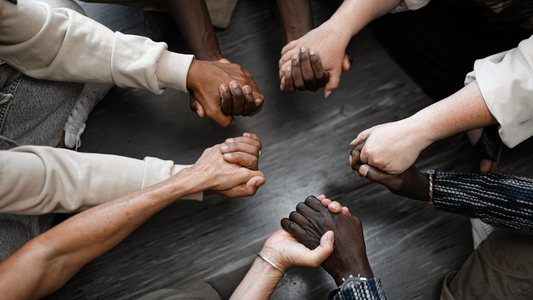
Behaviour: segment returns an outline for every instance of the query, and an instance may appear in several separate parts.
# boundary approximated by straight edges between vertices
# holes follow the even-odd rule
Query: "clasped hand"
[[[189,71],[187,79],[187,86],[190,91],[190,108],[194,111],[202,118],[206,115],[222,126],[226,127],[234,122],[233,116],[237,115],[248,116],[253,116],[261,111],[265,98],[259,91],[257,84],[253,80],[253,76],[245,69],[224,59],[217,61],[202,61],[193,59]]]

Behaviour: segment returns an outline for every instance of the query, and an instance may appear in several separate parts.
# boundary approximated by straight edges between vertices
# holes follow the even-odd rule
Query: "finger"
[[[282,56],[291,50],[295,48],[297,44],[297,40],[295,40],[290,42],[282,48],[281,53]]]
[[[252,133],[243,133],[243,137],[248,138],[249,138],[256,141],[261,145],[260,139],[259,139],[257,135]],[[260,147],[261,148],[263,146],[260,146]]]
[[[316,267],[320,265],[323,262],[330,256],[334,249],[334,231],[327,231],[321,238],[320,245],[306,254],[302,262],[296,262],[296,264],[301,266]]]
[[[279,72],[279,77],[281,80],[283,76],[284,77],[286,72],[288,68],[291,64],[291,60],[288,60],[284,65],[280,67]]]
[[[314,234],[303,229],[300,225],[293,221],[287,218],[283,218],[281,221],[282,228],[288,232],[293,236],[301,243],[310,249],[314,249],[319,246],[319,238],[314,235]]]
[[[191,91],[190,96],[190,107],[192,111],[197,113],[200,118],[203,118],[205,114],[205,112],[202,105],[200,103],[194,96]]]
[[[247,168],[251,170],[258,170],[258,158],[257,156],[242,152],[235,152],[231,153],[227,153],[223,155],[225,161],[229,163],[233,163],[238,164],[243,167]]]
[[[318,214],[317,211],[310,207],[304,203],[300,202],[296,207],[296,211],[303,216],[311,223],[313,223],[312,220]],[[320,206],[325,209],[322,205],[320,202]]]
[[[251,145],[255,147],[259,150],[263,147],[262,146],[261,142],[255,139],[248,137],[242,136],[244,137],[239,137],[227,139],[225,142],[226,145],[229,145],[233,143],[243,143]]]
[[[254,99],[254,107],[252,111],[253,112],[249,114],[249,117],[251,117],[255,115],[260,112],[263,106],[265,99],[265,98],[262,94],[254,92],[252,92]]]
[[[353,61],[353,59],[350,55],[346,54],[345,54],[342,65],[344,71],[349,71],[350,68]]]
[[[321,201],[324,206],[326,207],[330,206],[329,205],[332,201],[329,199],[325,199]]]
[[[308,90],[314,91],[318,90],[319,87],[315,79],[315,76],[309,57],[308,49],[306,47],[302,47],[301,49],[300,58],[300,62],[302,74],[303,79],[304,83]]]
[[[299,55],[295,54],[292,59],[291,69],[292,71],[292,77],[294,84],[295,88],[301,91],[305,90],[306,88],[305,84],[303,80],[302,72],[300,66],[300,60]]]
[[[341,213],[346,216],[349,217],[351,217],[351,215],[348,207],[343,207]]]
[[[340,73],[335,71],[333,71],[329,73],[329,79],[328,83],[324,86],[324,90],[325,98],[328,98],[333,90],[337,88],[340,82]]]
[[[341,212],[342,208],[342,206],[336,201],[334,201],[328,205],[328,207],[329,211],[333,213],[337,213]]]
[[[293,83],[292,72],[292,68],[290,65],[287,69],[285,77],[285,87],[288,93],[291,94],[295,92],[295,88]]]
[[[305,201],[305,204],[317,212],[323,211],[324,210],[324,206],[323,206],[321,201],[314,196],[308,196]]]
[[[220,149],[221,153],[223,154],[237,152],[241,152],[249,154],[254,156],[259,157],[259,149],[256,147],[252,145],[244,143],[232,143],[228,145],[223,145]]]
[[[318,200],[322,201],[326,199],[326,196],[324,195],[320,195],[316,197]]]
[[[223,83],[220,87],[220,95],[222,100],[221,101],[221,106],[222,110],[225,115],[232,115],[232,103],[233,101],[231,93],[230,93],[227,85]]]
[[[282,79],[281,77],[280,87],[280,91],[286,90],[285,89],[285,75],[283,75]]]
[[[266,179],[261,176],[256,176],[251,178],[248,182],[239,185],[230,189],[222,191],[216,191],[216,193],[231,198],[246,197],[255,195],[260,186],[264,185],[266,183]]]
[[[247,116],[251,113],[254,108],[255,104],[255,100],[253,96],[252,91],[250,86],[247,85],[243,87],[244,97],[244,104],[242,116]]]
[[[242,115],[244,106],[244,95],[241,88],[239,86],[236,81],[232,81],[230,84],[230,90],[233,96],[233,98],[232,111],[233,115]]]
[[[352,169],[356,170],[360,167],[356,167],[358,164],[359,166],[360,158],[360,154],[365,143],[364,139],[363,141],[359,142],[351,151],[349,159],[350,164],[352,167]]]
[[[323,69],[318,52],[319,51],[311,50],[310,53],[310,60],[313,70],[317,84],[321,87],[323,87],[328,83],[329,79],[329,74]]]
[[[363,140],[366,140],[370,135],[373,130],[374,130],[375,126],[374,126],[359,133],[357,137],[349,144],[355,146],[358,144]]]

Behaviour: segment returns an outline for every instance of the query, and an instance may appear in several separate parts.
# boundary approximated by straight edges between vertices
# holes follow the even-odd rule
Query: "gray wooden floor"
[[[228,298],[245,274],[267,237],[280,227],[279,220],[287,216],[305,196],[323,194],[348,206],[363,222],[368,254],[375,275],[381,278],[389,299],[437,299],[446,274],[459,268],[472,251],[472,241],[468,219],[434,210],[430,205],[392,195],[384,188],[354,175],[348,163],[349,144],[360,131],[377,124],[402,119],[432,103],[383,51],[369,31],[365,30],[350,42],[347,52],[355,58],[352,69],[343,75],[340,87],[326,100],[321,93],[301,92],[291,95],[279,91],[277,62],[285,37],[274,1],[240,0],[228,30],[217,32],[224,56],[252,73],[266,99],[263,111],[253,118],[238,117],[234,125],[223,129],[207,118],[201,119],[189,110],[187,94],[170,90],[159,96],[144,90],[114,88],[92,113],[83,136],[81,151],[123,155],[140,159],[153,156],[185,164],[193,164],[205,148],[246,132],[257,133],[264,146],[259,168],[266,174],[267,182],[254,197],[239,199],[209,196],[202,202],[178,201],[153,217],[111,251],[87,265],[61,289],[45,299],[135,299],[149,292],[195,277],[210,282],[224,299]],[[463,133],[436,143],[423,152],[417,162],[417,167],[469,172],[477,170],[473,152]],[[321,269],[294,267],[280,283],[271,299],[324,299],[329,291],[335,288],[333,280]],[[128,33],[145,34],[141,12],[114,5],[82,4],[88,14],[113,29]],[[505,149],[497,172],[533,176],[531,165],[531,144],[526,143],[512,150]],[[320,24],[334,12],[339,1],[313,1],[315,24]],[[172,40],[173,50],[187,51],[178,32]]]

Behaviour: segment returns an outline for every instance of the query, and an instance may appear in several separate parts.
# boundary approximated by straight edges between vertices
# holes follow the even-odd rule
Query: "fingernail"
[[[227,89],[225,85],[222,85],[221,88],[224,94],[225,93],[227,92]]]
[[[282,92],[283,89],[281,83],[280,85],[280,89]]]
[[[328,98],[330,96],[331,92],[332,91],[329,91],[325,93],[325,98]]]
[[[245,137],[249,137],[252,136],[248,133],[244,133],[243,136]]]
[[[228,146],[225,145],[221,147],[221,150],[225,150],[224,151],[229,149]]]
[[[305,47],[301,47],[301,53],[305,53],[306,51]]]
[[[316,51],[314,50],[310,50],[310,54],[311,56],[316,55]]]
[[[328,231],[328,236],[327,238],[330,243],[333,243],[334,239],[334,236],[333,231]]]
[[[257,182],[256,184],[256,188],[257,186],[258,188],[263,185],[264,185],[265,182],[259,183],[261,182]]]
[[[295,60],[299,57],[297,55],[293,55],[292,59]]]
[[[358,139],[354,139],[350,144],[350,145],[354,145],[355,147],[355,141]]]
[[[288,66],[287,69],[287,73],[290,73],[291,71],[291,66]]]
[[[200,112],[198,108],[196,111],[196,112],[199,116],[200,114]]]
[[[231,85],[232,88],[238,88],[238,84],[236,82],[232,82]]]
[[[366,177],[369,167],[368,165],[362,165],[359,169],[360,174],[364,177]]]
[[[228,159],[232,157],[232,154],[231,153],[228,153],[223,155],[224,157],[224,158]]]
[[[251,92],[251,88],[249,86],[245,86],[243,89],[246,94],[249,94]]]
[[[226,144],[230,144],[233,143],[234,140],[232,139],[227,139],[226,142]]]
[[[260,107],[261,103],[261,99],[255,99],[255,105],[256,107]]]

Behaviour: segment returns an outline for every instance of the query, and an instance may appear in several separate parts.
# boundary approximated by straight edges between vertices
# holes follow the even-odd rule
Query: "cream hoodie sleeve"
[[[476,80],[489,110],[496,119],[500,125],[499,133],[502,140],[507,146],[512,148],[533,135],[533,36],[521,42],[516,48],[475,61],[473,72],[468,73],[465,81],[466,85]]]
[[[82,153],[69,150],[38,146],[24,146],[5,151],[0,151],[0,212],[8,212],[20,214],[42,214],[52,212],[69,212],[83,210],[112,200],[147,187],[167,179],[187,166],[174,165],[173,161],[165,161],[150,157],[140,160],[111,155]],[[186,196],[181,199],[202,200],[203,192]]]
[[[45,3],[36,3],[31,0],[18,0],[18,5],[5,0],[0,0],[0,59],[29,76],[34,78],[61,81],[114,83],[121,87],[145,88],[157,94],[163,93],[158,75],[162,77],[161,70],[172,70],[175,81],[172,87],[183,91],[187,91],[186,84],[187,75],[193,56],[168,52],[166,43],[156,43],[144,37],[113,32],[105,26],[70,9],[60,8],[53,9]]]

